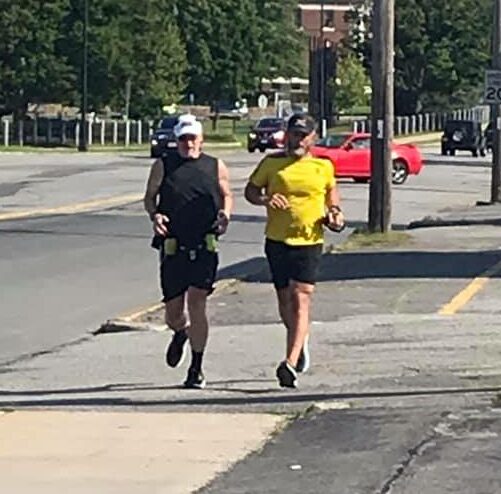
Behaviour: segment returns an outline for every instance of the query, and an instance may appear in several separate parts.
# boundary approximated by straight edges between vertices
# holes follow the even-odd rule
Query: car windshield
[[[334,134],[321,139],[315,144],[318,146],[323,147],[336,148],[340,148],[346,140],[347,136],[344,134]]]
[[[282,127],[282,124],[283,120],[278,118],[267,118],[260,120],[257,125],[257,128],[278,128]]]
[[[473,128],[473,126],[474,122],[468,121],[450,121],[446,123],[445,130],[447,133],[451,133],[457,130],[463,130],[467,132],[470,132]]]
[[[164,129],[173,129],[177,122],[177,117],[169,117],[162,119],[159,125],[159,128]]]

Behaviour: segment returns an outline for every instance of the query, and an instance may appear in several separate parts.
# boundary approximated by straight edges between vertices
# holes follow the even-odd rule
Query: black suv
[[[258,149],[262,152],[269,148],[275,149],[284,147],[285,130],[286,126],[284,119],[275,117],[266,117],[259,120],[254,127],[252,127],[247,137],[247,147],[249,152],[253,152]]]
[[[178,116],[169,116],[163,118],[160,122],[157,128],[150,138],[150,156],[153,158],[157,158],[170,151],[175,151],[177,148],[177,142],[174,133],[174,128],[178,121]]]
[[[445,125],[444,132],[441,141],[441,154],[444,155],[450,154],[451,156],[455,155],[456,150],[462,150],[471,151],[474,157],[481,156],[485,156],[486,150],[486,142],[484,133],[482,132],[481,123],[477,121],[465,120],[448,120]]]

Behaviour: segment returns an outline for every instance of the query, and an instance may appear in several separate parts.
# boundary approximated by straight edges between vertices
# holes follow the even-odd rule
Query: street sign
[[[268,106],[268,99],[266,95],[262,94],[261,94],[258,99],[258,107],[261,109],[266,109]]]
[[[494,105],[501,104],[501,70],[487,70],[485,73],[485,82],[484,103]]]

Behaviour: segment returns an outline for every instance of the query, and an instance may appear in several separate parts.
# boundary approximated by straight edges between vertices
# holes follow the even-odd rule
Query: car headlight
[[[397,152],[396,151],[392,151],[391,154],[391,160],[395,160],[398,159],[399,156]]]
[[[157,138],[156,140],[155,138],[151,140],[151,145],[156,146],[158,143]]]
[[[284,138],[285,134],[286,133],[282,130],[278,131],[273,134],[274,139],[280,140]]]
[[[252,132],[251,133],[250,131],[249,136],[251,139],[255,139],[257,137],[256,133]]]

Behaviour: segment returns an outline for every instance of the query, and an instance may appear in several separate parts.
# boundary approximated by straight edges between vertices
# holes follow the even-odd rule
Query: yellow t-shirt
[[[272,240],[283,242],[289,245],[311,245],[323,243],[323,230],[322,223],[325,213],[325,204],[326,192],[332,188],[335,184],[334,172],[332,164],[329,160],[306,156],[300,159],[280,153],[266,157],[253,172],[250,178],[250,182],[257,187],[265,188],[268,195],[279,193],[285,196],[289,202],[290,208],[286,210],[280,210],[268,208],[268,219],[266,229],[266,237]]]

